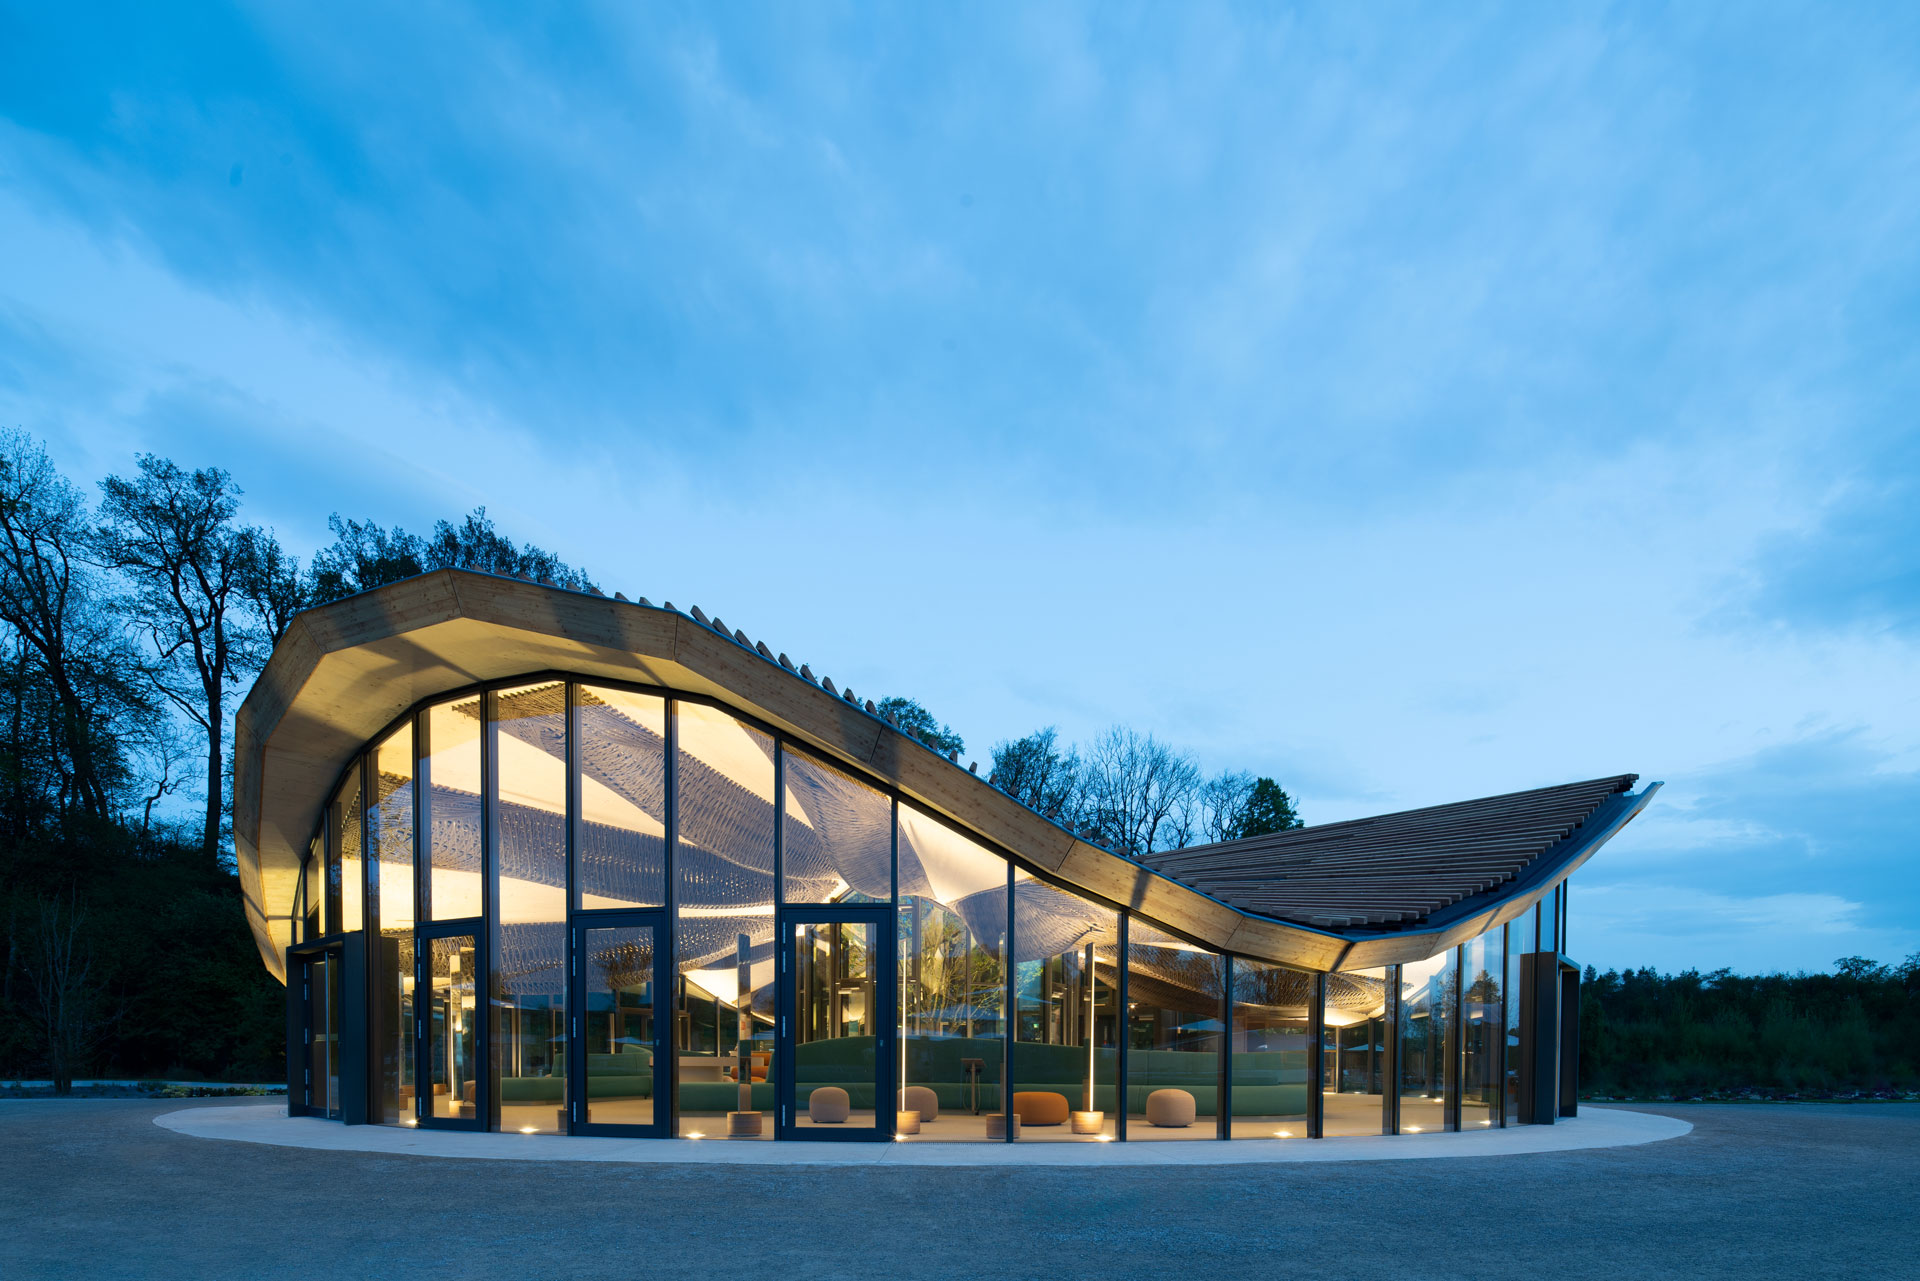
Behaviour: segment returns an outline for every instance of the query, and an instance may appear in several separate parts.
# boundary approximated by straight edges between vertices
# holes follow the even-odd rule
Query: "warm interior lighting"
[[[1275,1136],[1281,1138],[1293,1138],[1291,1130],[1277,1130]]]
[[[1417,1126],[1407,1126],[1405,1128],[1408,1133],[1421,1133],[1421,1127]]]
[[[1115,1136],[1103,1134],[1098,1136],[1097,1141],[1104,1142],[1113,1142]]]
[[[695,1140],[701,1139],[704,1137],[703,1133],[697,1132],[691,1132],[685,1137]]]
[[[536,1127],[528,1126],[520,1127],[520,1133],[530,1135],[538,1132]]]

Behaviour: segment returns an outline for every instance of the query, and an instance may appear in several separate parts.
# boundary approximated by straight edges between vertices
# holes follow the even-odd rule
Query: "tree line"
[[[1113,726],[1083,747],[1064,742],[1051,725],[1017,739],[998,741],[991,749],[990,783],[1046,817],[1115,852],[1132,856],[1204,843],[1235,840],[1294,829],[1303,825],[1292,797],[1272,778],[1232,769],[1208,778],[1193,753],[1126,726]],[[965,750],[962,738],[914,699],[894,695],[875,705],[881,715],[937,752],[956,759]]]
[[[332,516],[333,540],[304,567],[269,528],[242,521],[240,486],[218,466],[189,470],[157,455],[141,454],[128,474],[107,476],[91,501],[25,432],[0,432],[0,912],[5,935],[0,987],[0,1075],[48,1074],[63,1091],[79,1071],[274,1079],[282,1074],[281,994],[254,954],[230,851],[231,721],[236,702],[300,610],[444,566],[520,575],[591,590],[590,579],[539,547],[517,545],[494,527],[483,508],[422,535]]]
[[[1663,975],[1649,969],[1584,973],[1580,1017],[1580,1083],[1583,1096],[1637,1099],[1812,1096],[1920,1091],[1920,952],[1893,967],[1854,956],[1837,961],[1834,974],[1736,975],[1727,970]]]

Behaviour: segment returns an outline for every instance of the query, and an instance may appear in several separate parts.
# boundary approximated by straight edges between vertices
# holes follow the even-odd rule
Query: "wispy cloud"
[[[63,463],[89,482],[146,447],[234,467],[257,518],[311,543],[329,510],[415,524],[483,502],[508,526],[633,593],[720,608],[858,687],[918,694],[984,747],[1043,723],[1080,737],[1121,719],[1290,782],[1315,821],[1636,769],[1670,790],[1588,873],[1722,897],[1836,896],[1868,935],[1920,909],[1911,838],[1920,717],[1913,335],[1920,287],[1920,10],[1502,11],[1428,19],[1356,9],[1280,13],[1216,6],[836,13],[816,9],[465,11],[429,5],[369,15],[284,9],[124,10],[106,42],[92,16],[50,5],[9,13],[0,72],[0,417],[51,438]],[[1708,967],[1778,929],[1713,908],[1732,933],[1683,934],[1653,950]],[[1656,940],[1619,918],[1587,936],[1622,964]]]

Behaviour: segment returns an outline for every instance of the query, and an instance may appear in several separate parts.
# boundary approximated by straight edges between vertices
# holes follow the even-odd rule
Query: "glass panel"
[[[328,882],[327,893],[330,931],[349,932],[362,929],[364,881],[361,779],[357,762],[337,791],[329,808],[329,830],[332,838],[328,853]]]
[[[575,843],[577,907],[588,910],[659,906],[665,904],[665,698],[581,685],[576,692],[577,765],[580,770]]]
[[[430,1116],[445,1119],[475,1119],[477,1100],[475,1029],[477,1019],[475,937],[467,935],[431,939],[428,944],[429,1005],[426,1012],[427,1054],[426,1077],[432,1100]]]
[[[1495,929],[1462,945],[1461,1060],[1461,1129],[1485,1128],[1498,1124],[1502,1086],[1499,1076],[1500,1039],[1504,1029],[1502,1008],[1503,946],[1504,931]]]
[[[646,925],[584,930],[585,1004],[581,1013],[586,1092],[587,1121],[593,1124],[650,1125],[656,1123],[655,1076],[655,931]]]
[[[1563,950],[1559,945],[1558,934],[1559,909],[1558,904],[1559,892],[1557,888],[1542,899],[1538,907],[1539,925],[1540,932],[1538,950],[1542,952],[1555,952]]]
[[[1303,1138],[1306,1134],[1308,1091],[1313,1086],[1310,1006],[1313,976],[1308,973],[1237,957],[1232,965],[1234,1002],[1231,1024],[1232,1119],[1231,1134],[1234,1138]]]
[[[410,722],[378,744],[371,755],[371,802],[368,808],[369,876],[373,908],[373,990],[369,1017],[377,1085],[374,1115],[389,1125],[413,1120],[414,1052],[412,1026],[414,895],[413,858],[413,736]]]
[[[566,768],[564,683],[556,682],[497,692],[493,702],[494,776],[497,784],[495,912],[502,928],[565,921],[566,906]]]
[[[1017,868],[1014,874],[1015,1042],[1013,1049],[1014,1111],[1022,1120],[1021,1138],[1096,1141],[1117,1134],[1116,1093],[1120,1027],[1117,980],[1119,914],[1039,881]]]
[[[1504,1015],[1506,1043],[1505,1074],[1505,1114],[1507,1125],[1520,1124],[1521,1043],[1520,1036],[1521,1029],[1524,955],[1529,949],[1532,917],[1528,915],[1507,925],[1506,976]]]
[[[909,805],[897,807],[900,905],[898,909],[900,1108],[922,1113],[918,1138],[950,1141],[988,1138],[989,1119],[1000,1112],[1004,1053],[1008,863],[992,851]]]
[[[1219,955],[1179,939],[1137,918],[1130,921],[1128,958],[1129,1042],[1128,1073],[1129,1140],[1216,1138],[1220,1057],[1223,1047],[1223,975]]]
[[[892,901],[892,806],[885,795],[846,774],[806,756],[784,750],[784,822],[782,856],[785,901],[792,903],[888,903]]]
[[[429,874],[423,889],[429,921],[461,920],[482,915],[480,698],[472,696],[428,708],[423,723],[420,769]]]
[[[678,1060],[678,1100],[682,1135],[724,1136],[727,1113],[740,1110],[738,1083],[733,1079],[741,1036],[741,938],[746,938],[746,993],[750,1069],[766,1072],[765,1081],[748,1081],[752,1110],[770,1115],[775,1105],[773,1039],[776,999],[774,980],[774,743],[772,738],[715,708],[675,700],[678,846],[677,850],[676,960],[673,1042]],[[760,1134],[771,1139],[775,1127],[763,1124]]]
[[[320,937],[324,930],[322,916],[325,897],[325,841],[323,836],[316,834],[311,843],[304,870],[304,882],[302,894],[302,909],[304,916],[303,940],[312,941]]]
[[[1450,950],[1435,957],[1402,966],[1399,1011],[1399,1058],[1400,1128],[1402,1134],[1444,1131],[1444,1104],[1447,1064],[1446,1048],[1455,953]]]
[[[525,1133],[564,1132],[566,1125],[566,813],[565,684],[551,682],[496,692],[492,699],[492,749],[495,786],[495,920],[492,957],[491,1041],[501,1130]]]
[[[340,966],[330,954],[322,954],[307,963],[308,1074],[306,1105],[310,1113],[336,1119],[340,1116],[339,1086],[341,989]]]
[[[1383,1083],[1389,1034],[1388,1009],[1390,991],[1385,967],[1353,972],[1329,974],[1326,979],[1325,1037],[1322,1062],[1324,1107],[1321,1133],[1326,1137],[1378,1135],[1384,1132]]]
[[[795,1125],[801,1129],[872,1130],[877,1126],[878,1037],[875,1022],[879,1009],[880,932],[877,924],[863,923],[796,923],[793,927]]]

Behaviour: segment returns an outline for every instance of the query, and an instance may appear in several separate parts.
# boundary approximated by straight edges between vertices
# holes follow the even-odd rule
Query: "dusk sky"
[[[335,513],[420,530],[476,507],[627,595],[698,605],[865,696],[913,695],[961,732],[984,770],[992,743],[1050,724],[1080,741],[1119,721],[1287,786],[1310,824],[1629,771],[1666,789],[1576,880],[1570,952],[1597,967],[1823,969],[1851,953],[1891,962],[1920,949],[1920,15],[1915,5],[1483,7],[931,6],[128,7],[115,14],[0,2],[0,424],[32,432],[87,489],[146,450],[234,473],[246,514],[309,556]]]

